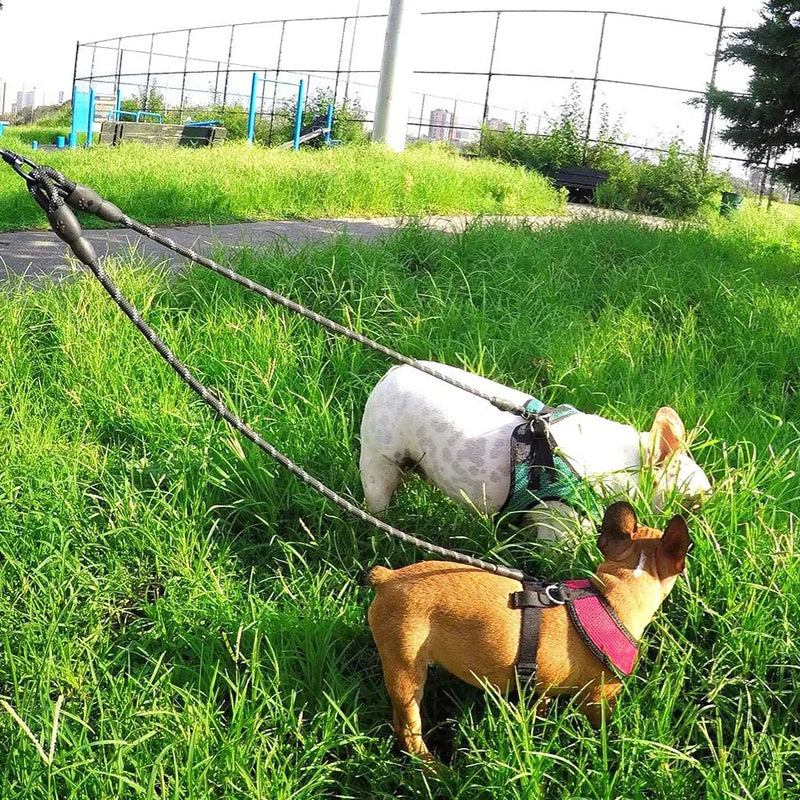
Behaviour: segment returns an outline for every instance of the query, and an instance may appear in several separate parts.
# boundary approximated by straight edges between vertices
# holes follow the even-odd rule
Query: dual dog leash
[[[387,534],[438,556],[519,581],[532,580],[520,570],[489,562],[424,541],[378,519],[330,489],[274,447],[231,411],[190,372],[142,317],[105,271],[91,243],[85,237],[73,209],[94,214],[104,220],[130,228],[199,264],[329,329],[368,346],[401,362],[487,400],[498,408],[529,418],[531,413],[523,407],[492,397],[406,357],[328,319],[176,243],[129,217],[90,188],[73,182],[53,168],[38,165],[10,151],[0,149],[0,156],[25,180],[29,192],[44,212],[53,231],[68,244],[78,260],[89,268],[105,290],[160,356],[195,393],[223,420],[302,481],[343,509]]]

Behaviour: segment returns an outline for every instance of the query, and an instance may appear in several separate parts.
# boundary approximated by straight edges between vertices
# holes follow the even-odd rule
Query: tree
[[[163,113],[165,106],[164,96],[159,90],[156,82],[148,87],[140,86],[131,98],[121,101],[121,109],[127,111],[137,111],[144,110],[157,113]]]
[[[735,34],[721,56],[723,60],[744,64],[752,69],[747,95],[710,89],[706,96],[730,124],[721,134],[722,139],[745,151],[748,165],[755,165],[780,156],[800,146],[800,0],[768,0],[760,13],[761,24]],[[800,159],[792,163],[778,166],[775,175],[796,189],[800,189]]]

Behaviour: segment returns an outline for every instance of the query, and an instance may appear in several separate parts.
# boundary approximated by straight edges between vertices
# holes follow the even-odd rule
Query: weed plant
[[[279,151],[229,142],[220,148],[161,148],[131,143],[112,148],[100,146],[86,150],[33,152],[23,147],[23,154],[61,170],[72,179],[91,186],[124,211],[148,224],[187,223],[219,223],[249,220],[317,217],[446,214],[556,214],[564,208],[564,199],[539,175],[506,165],[467,161],[445,149],[420,146],[400,155],[372,145],[331,148],[320,151]],[[10,168],[0,169],[0,230],[47,227],[41,211],[21,189],[21,180]],[[20,146],[13,133],[3,137],[3,147],[12,150]],[[101,224],[89,216],[84,221],[87,227]]]
[[[0,794],[4,798],[420,798],[744,798],[762,800],[798,796],[800,716],[800,562],[797,545],[800,354],[800,227],[789,218],[764,225],[753,211],[714,226],[648,230],[627,222],[583,223],[533,232],[513,227],[473,225],[462,235],[446,236],[411,226],[382,243],[365,244],[346,238],[313,247],[218,253],[238,270],[411,355],[460,365],[555,402],[567,402],[647,430],[659,406],[673,405],[693,431],[695,456],[713,478],[715,494],[690,524],[694,544],[687,570],[645,636],[639,665],[605,729],[594,732],[568,700],[559,700],[541,720],[532,699],[509,700],[466,687],[447,674],[432,670],[423,709],[428,741],[449,767],[432,776],[393,750],[389,705],[365,616],[371,593],[355,585],[358,569],[378,562],[398,567],[424,557],[343,514],[231,434],[169,370],[88,275],[55,286],[6,283],[0,295],[0,718]],[[182,275],[145,265],[133,255],[109,265],[121,286],[183,360],[255,428],[331,486],[359,500],[357,425],[370,389],[389,366],[382,358],[192,267]],[[565,552],[538,547],[522,533],[500,533],[416,480],[398,494],[387,518],[424,538],[563,578],[592,568],[598,559],[593,536]],[[54,713],[62,697],[52,761],[49,752]],[[13,709],[43,747],[41,754],[8,709]],[[659,519],[639,508],[646,522],[663,526],[675,505]]]

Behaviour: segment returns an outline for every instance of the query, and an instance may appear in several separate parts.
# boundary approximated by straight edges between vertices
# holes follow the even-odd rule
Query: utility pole
[[[413,34],[419,15],[418,0],[391,0],[387,23],[373,131],[373,140],[384,142],[389,149],[399,152],[405,149],[412,70],[412,57],[415,47]]]

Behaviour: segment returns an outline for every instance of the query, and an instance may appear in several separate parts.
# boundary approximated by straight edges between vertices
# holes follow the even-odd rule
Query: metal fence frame
[[[423,17],[488,15],[494,18],[490,58],[485,70],[470,71],[418,70],[414,74],[435,76],[452,75],[485,78],[485,90],[481,99],[452,98],[453,108],[448,138],[453,138],[455,130],[478,130],[480,126],[454,125],[458,103],[483,104],[482,124],[488,123],[490,108],[515,113],[515,121],[520,111],[491,105],[492,81],[499,77],[564,80],[591,85],[584,141],[590,144],[597,89],[601,84],[612,84],[674,92],[703,97],[708,86],[714,87],[725,34],[743,28],[725,25],[725,9],[721,8],[719,23],[700,22],[664,16],[614,11],[563,9],[500,9],[422,12]],[[116,91],[125,77],[145,75],[145,95],[149,89],[152,80],[160,75],[182,75],[181,94],[177,113],[183,118],[187,75],[204,73],[215,75],[215,94],[221,94],[221,109],[226,110],[230,75],[239,72],[256,72],[264,75],[273,74],[276,83],[282,74],[305,78],[307,91],[312,80],[327,81],[336,102],[347,99],[352,86],[376,87],[379,70],[352,69],[353,53],[359,21],[388,18],[386,14],[361,14],[310,18],[290,18],[157,31],[151,33],[115,37],[76,45],[73,85],[80,81],[113,80]],[[703,87],[694,88],[603,78],[601,70],[606,24],[609,17],[634,18],[659,21],[717,30],[716,46],[709,64],[709,79]],[[503,16],[522,14],[594,15],[602,17],[597,45],[594,74],[582,76],[499,72],[494,69],[498,35]],[[336,68],[291,70],[281,66],[287,26],[337,21],[341,23]],[[236,30],[257,25],[280,25],[280,39],[272,66],[238,64],[233,59]],[[213,65],[208,70],[188,70],[193,34],[208,30],[229,30],[227,59],[208,59],[192,56],[191,61]],[[151,72],[153,55],[179,59],[179,54],[153,53],[156,36],[182,33],[186,35],[182,70]],[[706,100],[701,133],[698,138],[698,151],[704,156],[745,163],[746,159],[728,155],[716,155],[711,152],[714,134],[715,110]],[[99,48],[118,51],[115,74],[98,75],[94,73],[95,56]],[[147,73],[123,73],[125,51],[148,55]],[[258,115],[260,119],[269,118],[269,141],[277,112],[274,95],[269,109],[265,110],[263,92]],[[93,48],[89,75],[78,76],[79,57],[83,48]],[[427,94],[417,93],[421,96],[420,114],[416,120],[410,117],[408,125],[420,131],[429,124],[424,118]],[[150,50],[125,49],[122,44],[129,39],[145,39],[150,36]],[[620,142],[620,146],[647,152],[661,152],[663,148]],[[376,84],[358,84],[352,77],[354,73],[361,75],[375,75]],[[348,63],[344,64],[348,37],[350,41]]]

